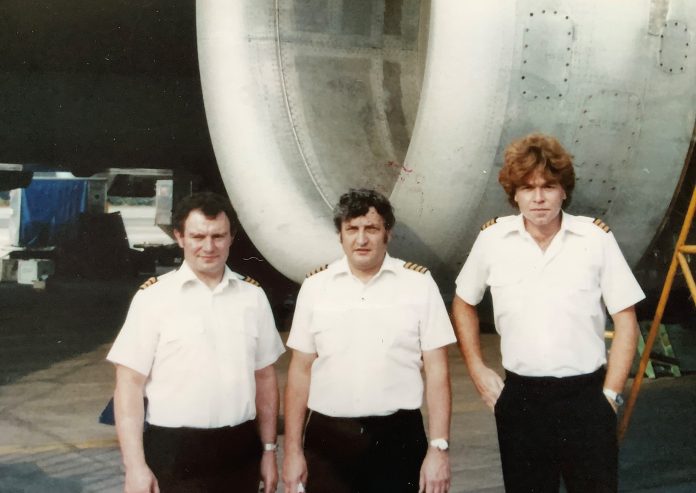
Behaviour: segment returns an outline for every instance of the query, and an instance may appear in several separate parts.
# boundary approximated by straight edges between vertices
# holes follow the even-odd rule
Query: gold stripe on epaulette
[[[142,290],[143,290],[153,285],[158,281],[157,277],[150,277],[150,278],[146,280],[143,284],[140,285],[139,289]]]
[[[248,276],[247,276],[242,280],[255,286],[260,287],[260,283],[254,279]]]
[[[486,229],[491,226],[497,222],[498,217],[496,217],[494,218],[489,220],[482,225],[480,229],[482,231]]]
[[[606,233],[608,233],[611,231],[610,227],[599,218],[595,218],[593,222],[593,224],[597,226],[601,229]]]
[[[428,268],[412,262],[404,262],[406,263],[402,266],[406,269],[415,271],[424,274],[428,272]]]
[[[328,264],[326,264],[319,267],[318,267],[311,271],[306,274],[306,278],[308,278],[328,268]]]

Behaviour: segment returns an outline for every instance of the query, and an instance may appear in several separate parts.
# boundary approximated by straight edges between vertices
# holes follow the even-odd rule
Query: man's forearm
[[[279,394],[276,373],[273,365],[270,365],[255,372],[256,388],[256,400],[257,420],[260,437],[263,443],[275,443],[277,439],[277,419],[279,408]]]
[[[426,400],[428,416],[428,431],[430,439],[441,438],[449,439],[451,412],[451,391],[447,357],[447,349],[443,347],[423,353],[426,388]]]
[[[455,332],[459,349],[464,358],[468,368],[471,374],[472,368],[483,365],[483,359],[481,349],[479,320],[476,308],[466,302],[457,296],[455,296],[452,303],[452,312],[454,323]]]
[[[302,443],[303,427],[307,410],[307,405],[309,390],[311,370],[311,362],[315,358],[295,351],[292,358],[288,373],[288,380],[285,393],[285,443],[286,451],[302,451]]]
[[[119,365],[116,370],[117,376],[116,388],[114,394],[114,405],[116,428],[124,465],[127,469],[146,465],[142,440],[144,417],[144,404],[143,389],[145,377],[130,369]]]
[[[614,337],[612,341],[604,387],[612,390],[618,393],[622,392],[633,362],[637,344],[638,328],[634,306],[630,307],[612,315],[614,326]]]

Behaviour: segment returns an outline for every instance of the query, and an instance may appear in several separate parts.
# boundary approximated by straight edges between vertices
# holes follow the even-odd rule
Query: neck
[[[224,275],[224,271],[218,274],[195,273],[196,277],[200,280],[212,291],[221,281]]]
[[[544,252],[561,228],[561,213],[552,222],[542,225],[536,225],[532,223],[525,218],[524,221],[525,228],[530,235]]]
[[[384,261],[384,257],[378,266],[367,269],[360,269],[349,264],[349,267],[352,274],[362,282],[366,284],[368,282],[379,272]]]

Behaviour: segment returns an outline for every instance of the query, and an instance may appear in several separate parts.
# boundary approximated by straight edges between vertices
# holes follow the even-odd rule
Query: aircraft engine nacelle
[[[331,208],[340,195],[351,187],[373,187],[390,196],[398,217],[391,251],[397,256],[429,266],[442,282],[452,282],[483,222],[492,217],[513,213],[496,179],[505,146],[513,139],[536,130],[555,135],[574,156],[578,182],[569,212],[600,217],[612,227],[630,263],[635,263],[647,248],[666,215],[683,173],[696,119],[696,6],[691,0],[479,1],[445,0],[422,1],[347,0],[335,2],[279,0],[200,0],[197,5],[197,31],[200,69],[208,124],[222,176],[247,233],[264,256],[281,272],[299,282],[307,271],[340,255],[340,247],[331,220]]]

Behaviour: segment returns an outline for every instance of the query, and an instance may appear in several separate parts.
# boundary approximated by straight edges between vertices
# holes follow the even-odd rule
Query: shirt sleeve
[[[480,232],[473,246],[461,271],[456,280],[456,295],[470,305],[476,305],[481,302],[487,288],[488,268],[485,261],[485,255],[484,240]]]
[[[313,300],[312,291],[309,280],[305,280],[301,287],[297,298],[293,320],[289,336],[287,342],[287,346],[293,349],[312,354],[317,352],[316,346],[313,334],[309,330],[312,319],[313,305]]]
[[[437,285],[429,272],[426,273],[427,279],[427,313],[421,329],[420,337],[421,341],[421,350],[430,350],[446,346],[456,341],[451,321],[440,293]]]
[[[158,325],[152,318],[147,301],[142,292],[138,292],[134,297],[128,312],[126,320],[106,358],[110,362],[130,368],[145,376],[149,375],[154,359],[159,338]]]
[[[283,344],[277,329],[271,307],[266,295],[262,289],[258,289],[258,299],[257,303],[258,315],[258,339],[256,356],[255,361],[255,370],[261,369],[275,362],[285,351]]]
[[[602,270],[600,276],[600,283],[603,299],[608,311],[612,315],[633,305],[645,298],[644,294],[622,254],[612,232],[604,235],[604,254]]]

